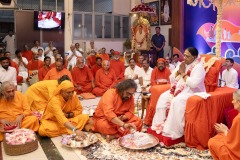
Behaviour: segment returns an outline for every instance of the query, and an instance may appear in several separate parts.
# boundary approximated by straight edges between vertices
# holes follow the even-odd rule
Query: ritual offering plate
[[[76,148],[84,148],[89,146],[97,142],[98,140],[97,136],[95,134],[91,133],[84,132],[85,136],[86,134],[86,139],[82,139],[82,138],[75,135],[76,134],[68,135],[63,136],[63,138],[61,142],[62,144],[63,145],[67,147]]]
[[[150,134],[139,132],[134,132],[136,133],[126,135],[120,138],[119,139],[119,145],[125,148],[131,149],[134,150],[141,150],[148,149],[157,145],[159,142],[158,138]]]
[[[164,79],[158,79],[156,80],[157,84],[161,84],[159,85],[163,84],[167,84],[168,82],[168,80]]]
[[[15,130],[19,128],[17,125],[7,126],[2,126],[1,124],[0,128],[0,132],[3,132],[8,133],[9,131],[9,133],[14,131]]]

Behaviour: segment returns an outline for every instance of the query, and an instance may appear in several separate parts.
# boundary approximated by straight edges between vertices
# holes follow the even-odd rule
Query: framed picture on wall
[[[172,4],[172,0],[161,0],[161,6],[160,4],[161,9],[161,13],[160,17],[161,15],[160,22],[161,20],[161,25],[171,25],[172,21],[171,19],[172,17],[172,10],[171,8]]]
[[[150,25],[153,26],[159,26],[159,1],[156,1],[148,3],[149,7],[153,9],[154,13],[155,14],[151,14],[149,20]]]

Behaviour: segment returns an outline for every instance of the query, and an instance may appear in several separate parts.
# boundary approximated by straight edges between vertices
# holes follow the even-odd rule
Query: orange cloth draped
[[[18,76],[19,71],[18,64],[15,62],[11,60],[10,61],[10,66],[15,68],[16,69],[17,77],[17,83],[22,83],[23,81],[23,77],[22,76]]]
[[[67,82],[63,81],[58,87],[55,91],[54,96],[51,97],[44,112],[43,116],[41,120],[41,124],[38,131],[39,135],[43,136],[54,137],[59,136],[63,134],[72,134],[73,132],[65,127],[64,124],[69,121],[70,122],[77,128],[81,130],[83,129],[89,118],[88,115],[86,115],[82,114],[82,106],[75,92],[73,96],[73,97],[67,101],[66,102],[60,94],[61,88]],[[70,113],[68,112],[73,112],[74,116],[73,118],[66,118],[64,114],[65,113]]]
[[[108,54],[100,54],[97,56],[102,58],[102,62],[104,60],[108,60],[109,62],[110,59]]]
[[[128,101],[124,102],[122,100],[121,96],[117,93],[116,89],[109,89],[102,97],[96,109],[93,117],[94,121],[93,131],[99,132],[105,135],[115,135],[118,137],[128,134],[130,132],[127,129],[123,130],[118,126],[117,125],[112,123],[111,120],[116,117],[119,116],[124,115],[129,119],[124,122],[127,123],[132,123],[136,126],[138,131],[141,131],[142,126],[142,122],[140,118],[134,115],[134,99],[133,95]]]
[[[161,71],[156,67],[155,67],[152,72],[151,77],[151,85],[154,86],[152,85],[157,85],[157,80],[160,79],[165,79],[169,82],[167,83],[170,83],[169,77],[171,74],[170,70],[169,69],[165,67],[163,71]]]
[[[45,66],[43,67],[40,69],[39,69],[38,73],[38,77],[39,81],[42,81],[50,69],[51,68],[46,68]]]
[[[88,92],[91,92],[92,88],[92,82],[94,78],[93,77],[91,70],[86,66],[83,67],[85,68],[74,67],[72,71],[72,75],[73,81],[74,84],[79,86],[83,89],[81,90],[77,90],[75,87],[75,91],[77,92],[77,94]]]
[[[87,64],[89,68],[92,68],[96,63],[96,56],[94,55],[89,55],[87,58]]]
[[[218,134],[214,137],[210,139],[208,143],[209,149],[211,153],[213,158],[217,160],[219,159],[222,160],[239,160],[240,158],[240,118],[240,114],[239,114],[234,118],[233,123],[233,124],[228,133],[226,137],[223,133]]]
[[[91,69],[93,76],[94,78],[95,76],[97,71],[102,68],[101,64],[100,66],[96,64],[94,66],[93,65]]]
[[[95,83],[96,87],[92,90],[92,93],[96,95],[97,96],[102,96],[107,89],[113,87],[115,84],[116,80],[116,76],[114,70],[110,69],[109,70],[107,74],[106,74],[102,68],[98,70],[95,77]]]
[[[52,64],[50,66],[51,69],[56,67],[56,62]],[[64,68],[66,68],[67,70],[68,63],[65,59]]]
[[[141,68],[142,68],[142,63],[141,65],[138,61],[136,64],[136,65]]]
[[[29,105],[31,110],[34,111],[44,111],[47,105],[47,103],[50,97],[52,97],[54,92],[56,89],[58,85],[58,81],[56,80],[45,80],[36,83],[30,86],[27,90],[25,94],[25,96],[27,100],[28,105]]]
[[[234,89],[232,88],[224,87],[222,88],[217,88],[214,92],[210,92],[208,93],[212,95],[206,99],[204,99],[198,96],[192,96],[188,99],[186,104],[185,123],[185,134],[184,132],[185,138],[185,142],[188,147],[194,147],[198,149],[206,149],[207,147],[208,140],[215,135],[215,131],[214,126],[215,123],[221,123],[223,122],[224,114],[223,112],[225,107],[233,106],[232,101]]]
[[[57,68],[53,68],[49,71],[48,72],[44,78],[44,80],[56,80],[63,76],[63,75],[67,75],[71,80],[72,82],[72,76],[70,72],[70,71],[65,68],[62,69],[64,70],[58,71],[55,69]]]
[[[162,86],[157,85],[153,86],[150,88],[150,92],[152,93],[150,99],[148,107],[146,110],[146,115],[144,120],[144,124],[149,125],[149,126],[152,125],[152,121],[155,114],[156,109],[156,105],[158,100],[160,96],[160,95],[169,89],[170,89],[170,84],[166,84],[164,85],[160,85]]]
[[[29,71],[34,70],[38,70],[44,66],[44,63],[40,60],[35,61],[31,60],[31,62],[30,60],[27,66],[28,70]]]
[[[21,54],[22,52],[22,57],[25,57],[28,61],[28,63],[31,59],[32,61],[32,51],[30,50],[26,51],[22,51]]]
[[[15,91],[15,95],[13,100],[8,101],[3,97],[0,98],[0,111],[1,119],[5,119],[10,121],[13,122],[15,121],[18,115],[24,114],[25,116],[22,121],[21,128],[27,128],[32,130],[37,131],[39,127],[39,123],[37,117],[31,115],[30,107],[29,106],[26,101],[25,97],[23,96],[21,92]],[[1,132],[0,133],[0,141],[2,140],[3,136]],[[0,125],[2,125],[1,123]]]
[[[117,60],[111,60],[110,63],[110,68],[114,70],[118,81],[119,82],[123,80],[124,80],[124,76],[125,68],[124,63],[120,60],[115,61]]]

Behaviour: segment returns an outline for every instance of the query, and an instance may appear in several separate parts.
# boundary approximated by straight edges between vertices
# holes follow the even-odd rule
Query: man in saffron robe
[[[93,66],[92,66],[91,70],[94,78],[95,76],[97,71],[102,68],[102,61],[101,57],[97,57],[96,60],[96,64]]]
[[[101,60],[108,60],[109,61],[110,60],[109,56],[106,52],[106,48],[104,47],[100,50],[100,54],[97,56],[100,57],[103,59]]]
[[[137,87],[136,83],[132,80],[130,78],[119,83],[116,87],[116,88],[109,89],[102,97],[95,111],[93,118],[94,122],[94,127],[93,125],[92,130],[96,132],[100,132],[102,134],[107,135],[107,138],[111,139],[120,137],[130,133],[132,128],[137,131],[141,131],[142,125],[143,124],[140,118],[134,115],[134,99],[133,95],[136,91]]]
[[[66,56],[64,56],[57,52],[59,51],[55,49],[53,52],[54,56],[54,63],[52,63],[52,59],[51,58],[51,63],[50,67],[51,69],[55,67],[56,67],[56,60],[62,57],[64,57]],[[67,70],[68,63],[66,59],[64,58],[64,68],[66,68]]]
[[[208,145],[209,149],[214,160],[239,160],[240,158],[240,154],[239,150],[240,146],[240,120],[240,113],[239,115],[240,109],[240,90],[236,90],[233,94],[233,100],[232,102],[234,106],[234,110],[235,108],[238,112],[238,115],[234,118],[233,123],[230,129],[229,129],[223,124],[215,124],[215,128],[218,134],[209,140]]]
[[[196,92],[206,92],[204,83],[205,75],[206,74],[200,57],[198,57],[198,51],[195,47],[190,47],[185,50],[184,55],[184,60],[179,67],[177,67],[175,71],[170,75],[171,89],[163,93],[159,98],[156,107],[156,112],[154,116],[151,129],[156,131],[157,134],[162,133],[163,136],[169,137],[173,140],[177,139],[182,137],[184,133],[185,119],[186,100]]]
[[[25,94],[25,96],[27,100],[28,105],[29,105],[31,110],[35,112],[43,112],[45,109],[47,105],[47,101],[48,101],[50,97],[52,97],[54,92],[57,88],[57,87],[62,81],[66,80],[70,80],[70,78],[66,75],[63,76],[57,80],[46,80],[38,82],[34,84],[29,87]]]
[[[53,95],[48,102],[48,103],[41,120],[41,124],[38,131],[39,135],[42,136],[54,137],[59,136],[63,134],[70,134],[75,133],[76,135],[84,138],[84,135],[82,131],[81,131],[88,122],[89,117],[86,115],[82,114],[82,106],[75,92],[74,91],[74,87],[71,81],[67,80],[65,80],[58,86]]]
[[[48,72],[44,78],[44,80],[56,80],[63,76],[63,75],[67,75],[71,80],[72,82],[72,77],[70,71],[65,68],[64,69],[64,64],[65,62],[64,57],[60,56],[57,60],[56,58],[56,67],[51,69],[49,72],[48,70]]]
[[[102,96],[107,90],[115,85],[116,81],[116,76],[114,70],[110,68],[110,62],[106,60],[104,60],[102,64],[102,68],[97,71],[95,78],[95,83],[96,87],[91,92],[97,96]]]
[[[124,61],[123,63],[120,59],[120,53],[118,51],[114,51],[114,56],[112,60],[110,62],[111,66],[110,64],[110,68],[114,70],[117,78],[117,82],[119,82],[123,80],[124,80],[124,74],[125,70]]]
[[[169,82],[169,77],[171,74],[170,70],[166,67],[165,66],[165,60],[163,58],[159,58],[157,61],[157,67],[154,68],[151,75],[151,86],[163,83],[169,83],[170,81]]]
[[[51,59],[50,57],[46,56],[44,59],[44,65],[40,70],[39,68],[38,77],[39,81],[42,81],[50,69]]]
[[[22,54],[23,58],[24,56],[28,61],[29,62],[32,58],[32,52],[33,51],[29,50],[29,48],[27,44],[24,44]]]
[[[21,92],[15,91],[15,86],[13,82],[7,81],[1,85],[0,91],[0,113],[1,117],[0,120],[0,124],[1,128],[6,127],[17,126],[20,128],[26,128],[31,129],[35,131],[37,131],[39,127],[39,123],[37,117],[31,115],[31,112],[29,107],[24,96],[23,96]],[[4,140],[3,139],[3,134],[0,130],[0,141]]]
[[[96,63],[96,56],[94,51],[91,51],[87,58],[87,64],[89,68],[92,68]]]
[[[89,92],[93,91],[92,90],[95,86],[94,82],[94,78],[90,69],[86,66],[83,58],[82,57],[77,59],[77,63],[75,67],[73,68],[72,73],[73,82],[75,89],[75,90],[77,93],[78,94]]]

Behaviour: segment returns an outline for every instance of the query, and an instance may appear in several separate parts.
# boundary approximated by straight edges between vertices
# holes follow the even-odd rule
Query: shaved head
[[[108,60],[104,60],[102,63],[102,68],[105,70],[103,71],[108,71],[110,67],[110,62]]]

